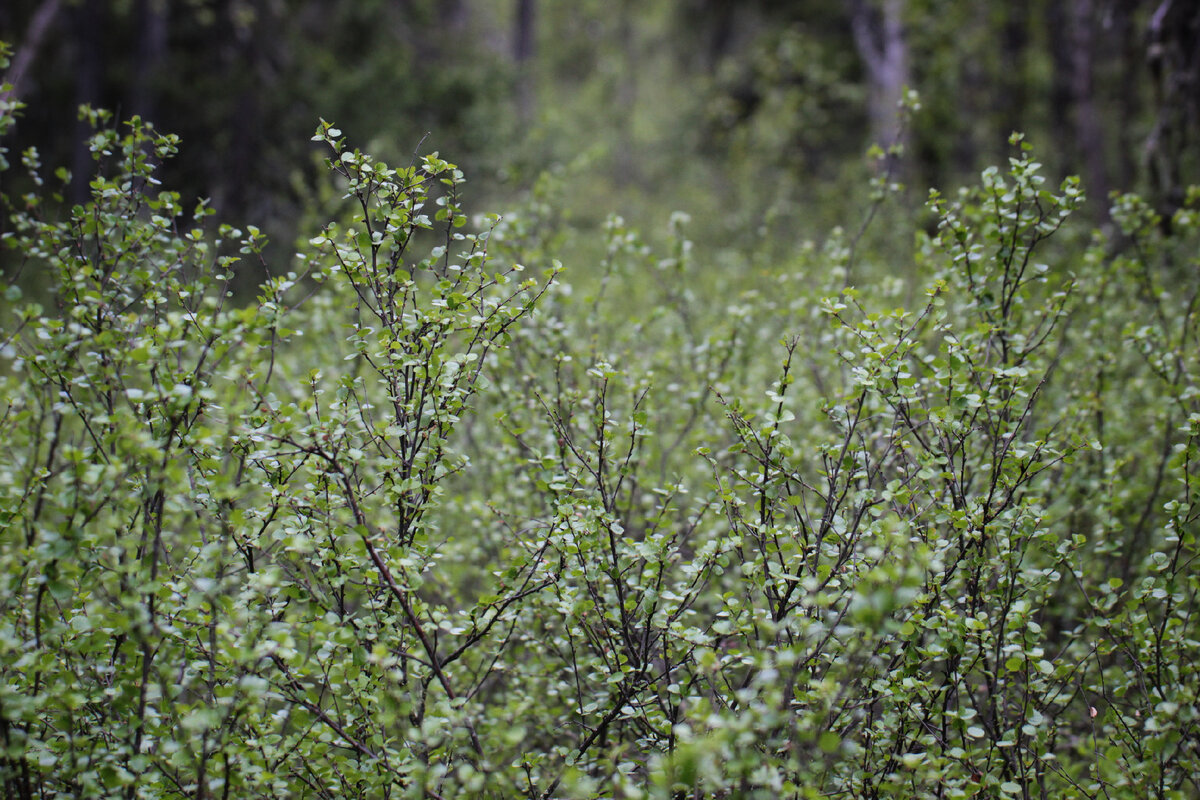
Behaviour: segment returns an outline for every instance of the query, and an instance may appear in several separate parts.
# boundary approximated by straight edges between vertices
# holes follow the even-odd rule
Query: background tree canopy
[[[1090,188],[1092,218],[1103,219],[1109,189],[1139,190],[1169,219],[1196,167],[1200,18],[1193,4],[1169,0],[1036,0],[984,5],[924,0],[773,2],[769,0],[678,0],[548,3],[531,0],[357,0],[353,2],[258,0],[13,1],[0,10],[0,36],[16,44],[15,87],[31,108],[7,139],[16,152],[36,143],[47,162],[88,173],[87,129],[74,112],[82,102],[145,118],[181,136],[191,155],[166,173],[186,196],[208,196],[222,218],[254,222],[285,244],[321,192],[305,139],[318,117],[336,120],[368,147],[400,159],[421,147],[452,153],[477,185],[476,201],[515,197],[548,168],[573,168],[562,206],[597,223],[614,210],[658,230],[673,209],[691,213],[718,242],[761,247],[761,225],[786,248],[846,218],[860,201],[868,146],[906,144],[901,174],[919,204],[927,186],[952,186],[1005,156],[1009,133],[1023,130],[1053,175],[1080,174]],[[895,107],[905,86],[920,92],[923,110],[901,131]],[[81,177],[69,191],[73,201],[87,196]]]

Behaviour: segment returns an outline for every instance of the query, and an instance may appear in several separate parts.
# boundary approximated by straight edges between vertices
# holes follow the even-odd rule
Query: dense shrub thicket
[[[35,151],[22,158],[42,194],[6,198],[5,246],[52,291],[43,305],[23,299],[14,274],[5,295],[0,373],[0,673],[0,770],[7,797],[908,797],[1185,798],[1200,793],[1196,532],[1200,503],[1199,191],[1166,226],[1135,196],[1114,197],[1111,235],[1071,230],[1068,218],[1084,197],[1075,181],[1048,189],[1020,136],[1007,168],[986,170],[978,186],[930,198],[931,233],[918,235],[904,264],[851,267],[855,243],[838,232],[773,273],[711,275],[676,217],[669,253],[650,252],[624,222],[613,218],[599,282],[572,292],[551,260],[556,233],[538,201],[510,216],[468,220],[459,203],[462,174],[435,155],[395,168],[350,148],[327,123],[316,132],[351,211],[326,227],[247,306],[227,291],[239,263],[261,258],[259,231],[205,226],[209,211],[157,186],[155,166],[179,145],[147,124],[92,112],[97,170],[89,201],[59,216]]]

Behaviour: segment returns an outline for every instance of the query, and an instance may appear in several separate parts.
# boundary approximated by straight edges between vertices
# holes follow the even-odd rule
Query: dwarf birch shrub
[[[177,142],[135,118],[120,133],[102,112],[88,112],[98,129],[90,144],[100,163],[90,202],[55,220],[32,198],[12,214],[7,244],[25,270],[39,270],[52,287],[54,307],[7,306],[4,426],[11,456],[4,470],[4,779],[10,796],[388,796],[472,783],[472,769],[498,764],[491,727],[502,722],[466,707],[512,634],[511,606],[545,582],[535,558],[510,563],[514,585],[469,608],[439,603],[435,539],[423,522],[444,477],[463,466],[446,445],[473,393],[490,349],[501,346],[547,285],[520,277],[521,266],[496,267],[487,259],[486,235],[463,234],[456,169],[433,156],[399,171],[343,147],[335,129],[324,124],[316,137],[334,149],[330,165],[359,209],[349,224],[330,226],[313,239],[306,272],[270,279],[252,306],[236,308],[227,289],[239,258],[258,256],[262,237],[223,226],[216,238],[204,230],[205,206],[186,216],[178,195],[155,189],[154,162],[172,156]],[[335,284],[307,317],[318,343],[283,349],[304,332],[285,328],[314,282]],[[405,258],[411,239],[436,227],[445,240],[420,262]],[[23,159],[40,184],[35,152]],[[482,642],[497,648],[491,657],[475,657]]]
[[[1114,198],[1115,232],[1086,239],[1063,228],[1084,197],[1073,179],[1049,189],[1019,136],[1007,168],[984,171],[979,186],[929,198],[936,231],[915,241],[910,272],[869,286],[846,287],[854,246],[841,233],[802,249],[777,273],[711,275],[676,216],[661,254],[615,217],[593,280],[565,283],[550,256],[563,240],[552,208],[469,223],[461,205],[462,173],[435,153],[397,168],[351,148],[331,123],[316,130],[346,215],[313,232],[288,270],[264,262],[259,231],[212,224],[211,210],[158,186],[155,167],[179,146],[147,123],[89,110],[97,165],[89,203],[63,210],[34,150],[20,158],[38,192],[5,200],[9,279],[3,308],[0,426],[8,456],[0,467],[0,776],[10,797],[903,797],[1184,798],[1197,792],[1196,494],[1200,411],[1197,405],[1197,192],[1167,227],[1134,195]],[[270,274],[251,303],[237,302],[228,287],[248,261]],[[46,286],[45,299],[25,300],[22,283]]]
[[[1146,438],[1094,427],[1095,380],[1107,319],[1136,317],[1127,283],[1115,307],[1094,302],[1115,288],[1110,243],[1102,239],[1081,257],[1052,240],[1083,198],[1075,180],[1049,191],[1019,137],[1008,171],[987,170],[979,188],[930,198],[939,233],[918,243],[914,256],[928,289],[915,312],[880,304],[912,292],[892,285],[847,291],[820,304],[821,287],[797,288],[790,303],[749,300],[759,318],[738,333],[793,330],[820,307],[831,326],[784,339],[765,403],[743,390],[773,361],[762,339],[741,353],[734,384],[710,378],[711,399],[729,422],[724,432],[705,419],[697,461],[671,459],[672,481],[653,481],[637,432],[679,430],[668,403],[654,404],[655,383],[668,381],[678,401],[681,371],[658,360],[658,349],[629,343],[620,362],[600,360],[565,306],[551,330],[515,352],[553,366],[519,378],[536,398],[537,386],[555,386],[508,429],[532,499],[555,497],[538,512],[565,569],[556,581],[563,619],[545,629],[546,642],[558,641],[580,697],[573,746],[558,751],[585,773],[581,793],[612,783],[616,795],[776,797],[841,792],[859,796],[1109,796],[1133,789],[1128,765],[1097,779],[1088,742],[1103,715],[1088,680],[1112,681],[1118,668],[1095,624],[1111,625],[1111,611],[1090,608],[1094,594],[1114,595],[1115,530],[1078,531],[1080,497],[1103,503],[1094,468],[1106,458],[1128,463],[1145,457]],[[630,518],[613,490],[628,482],[691,508],[648,524]],[[666,311],[655,328],[635,322],[629,329],[688,345]],[[1172,757],[1171,770],[1147,796],[1186,784],[1187,761]],[[1156,514],[1155,541],[1177,542],[1166,515]],[[837,239],[823,253],[836,286]],[[673,490],[708,485],[707,495],[684,497]],[[1125,742],[1101,757],[1126,762]],[[588,754],[599,741],[611,748],[609,759]],[[1151,374],[1130,362],[1130,376],[1144,383]],[[1145,435],[1160,427],[1130,424]],[[1177,428],[1166,439],[1182,445]]]
[[[1088,787],[1117,787],[1130,797],[1185,797],[1196,791],[1200,742],[1197,715],[1198,683],[1193,664],[1199,654],[1194,611],[1197,600],[1197,421],[1197,316],[1200,288],[1196,245],[1200,229],[1197,209],[1200,193],[1193,189],[1185,206],[1171,219],[1171,236],[1165,235],[1162,221],[1136,196],[1118,196],[1112,206],[1121,237],[1095,254],[1131,286],[1124,297],[1107,297],[1112,306],[1127,309],[1120,332],[1142,369],[1125,401],[1142,420],[1147,440],[1141,448],[1125,445],[1110,463],[1099,465],[1108,481],[1100,495],[1114,536],[1100,548],[1115,568],[1105,572],[1077,571],[1094,642],[1094,668],[1084,691],[1092,705],[1093,724],[1080,748],[1089,758]],[[1099,379],[1116,367],[1134,370],[1125,360],[1107,359],[1097,371]],[[1141,484],[1137,491],[1121,483]]]
[[[99,127],[89,144],[103,166],[91,183],[92,203],[71,210],[61,222],[43,216],[38,202],[14,214],[6,242],[27,270],[35,270],[55,288],[52,311],[33,304],[9,306],[4,425],[9,454],[3,482],[8,523],[4,539],[5,779],[10,796],[131,794],[148,776],[161,792],[228,780],[220,755],[242,716],[261,710],[262,699],[252,664],[265,621],[246,600],[247,585],[237,568],[238,504],[255,493],[237,455],[235,427],[253,399],[234,391],[242,373],[259,369],[260,348],[289,335],[273,312],[271,289],[261,309],[228,308],[225,290],[238,252],[252,257],[260,243],[257,233],[223,227],[216,238],[203,232],[205,206],[187,215],[177,194],[153,190],[153,160],[172,156],[177,141],[134,118],[120,135],[101,112],[88,112]]]

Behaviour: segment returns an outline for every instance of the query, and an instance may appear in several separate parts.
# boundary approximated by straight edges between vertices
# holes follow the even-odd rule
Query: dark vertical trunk
[[[977,171],[981,164],[981,144],[979,139],[977,122],[984,113],[980,100],[986,89],[986,82],[983,71],[977,61],[965,58],[960,64],[956,100],[957,116],[956,137],[951,150],[954,171],[961,175],[968,175]]]
[[[1005,143],[1012,132],[1022,130],[1027,123],[1027,80],[1025,72],[1025,60],[1029,44],[1028,23],[1030,15],[1029,0],[1012,0],[1003,7],[1005,16],[1001,32],[1001,73],[998,77],[999,96],[996,101],[999,129],[996,133],[1000,143]]]
[[[1050,136],[1063,153],[1069,149],[1068,143],[1074,140],[1071,118],[1072,94],[1070,40],[1064,33],[1067,29],[1067,17],[1065,4],[1071,0],[1049,0],[1046,6],[1045,27],[1050,32],[1049,43],[1052,70],[1049,103]]]
[[[219,129],[212,132],[209,196],[222,218],[261,222],[251,213],[250,202],[266,198],[265,192],[248,182],[249,176],[264,174],[259,159],[261,153],[264,121],[261,105],[261,85],[264,72],[263,31],[269,30],[269,22],[261,17],[248,24],[238,20],[233,0],[221,0],[216,23],[213,29],[213,45],[217,51],[216,67],[220,72],[225,92],[219,114],[214,121]]]
[[[1185,161],[1190,157],[1192,169],[1196,166],[1195,146],[1188,144],[1200,136],[1200,5],[1178,0],[1162,0],[1151,16],[1147,30],[1147,59],[1154,86],[1155,124],[1145,146],[1152,193],[1166,224],[1183,201],[1185,188]]]
[[[137,0],[134,10],[137,38],[135,47],[129,98],[129,114],[138,116],[154,122],[157,112],[157,79],[166,56],[168,43],[168,7],[165,0]]]
[[[1102,124],[1096,97],[1095,79],[1096,41],[1096,11],[1094,0],[1071,0],[1069,22],[1071,69],[1071,90],[1075,140],[1082,162],[1082,170],[1088,190],[1092,197],[1102,199],[1108,197],[1109,181]],[[1100,203],[1102,209],[1107,207],[1107,203]]]
[[[535,109],[535,93],[533,67],[533,61],[536,51],[535,21],[536,17],[536,0],[516,0],[514,19],[513,50],[513,57],[516,68],[516,99],[518,120],[526,125],[532,120]]]
[[[708,39],[705,57],[706,66],[709,73],[714,75],[722,59],[728,52],[733,39],[734,25],[734,0],[709,0],[704,13],[711,21],[710,33]]]
[[[102,44],[104,40],[103,30],[105,18],[103,0],[84,0],[74,11],[71,22],[71,34],[75,48],[75,104],[97,106],[102,104],[105,64],[105,56]],[[89,179],[93,169],[93,162],[88,143],[92,130],[87,122],[80,120],[76,124],[72,160],[72,179],[68,194],[72,203],[79,204],[86,202],[89,195]]]
[[[223,161],[224,167],[221,182],[223,187],[224,207],[220,209],[226,215],[237,219],[254,217],[250,205],[250,195],[247,184],[247,177],[261,171],[257,163],[260,150],[260,138],[262,119],[257,93],[252,85],[247,85],[239,92],[228,123],[236,133],[230,141],[229,151]]]
[[[1143,83],[1145,76],[1139,37],[1134,21],[1138,0],[1118,0],[1113,5],[1113,35],[1116,41],[1114,46],[1120,51],[1119,106],[1120,119],[1128,121],[1143,118],[1144,110]],[[1128,190],[1134,186],[1136,171],[1136,159],[1137,145],[1134,134],[1136,128],[1130,124],[1116,125],[1117,159],[1115,166],[1114,179],[1119,189]]]

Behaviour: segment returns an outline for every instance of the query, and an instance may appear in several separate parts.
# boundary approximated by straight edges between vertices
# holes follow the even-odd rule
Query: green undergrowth
[[[508,215],[467,218],[459,169],[435,155],[391,166],[353,149],[330,123],[316,131],[346,213],[309,234],[288,266],[265,263],[259,231],[207,224],[210,211],[158,186],[154,167],[179,147],[147,123],[92,112],[97,169],[88,203],[59,212],[35,151],[21,157],[42,193],[5,199],[4,244],[16,260],[3,305],[0,497],[0,774],[8,797],[909,797],[1186,798],[1200,791],[1196,607],[1200,405],[1197,336],[1199,193],[1165,227],[1137,196],[1114,196],[1111,233],[1071,227],[1084,194],[1074,179],[1049,187],[1020,136],[1007,166],[985,170],[977,185],[932,196],[890,251],[859,247],[858,222],[770,262],[693,247],[684,215],[673,216],[663,245],[646,245],[633,222],[614,218],[576,281],[562,223],[539,197]],[[248,262],[273,274],[250,304],[236,302],[229,286]],[[41,303],[21,296],[30,274],[51,287]]]

